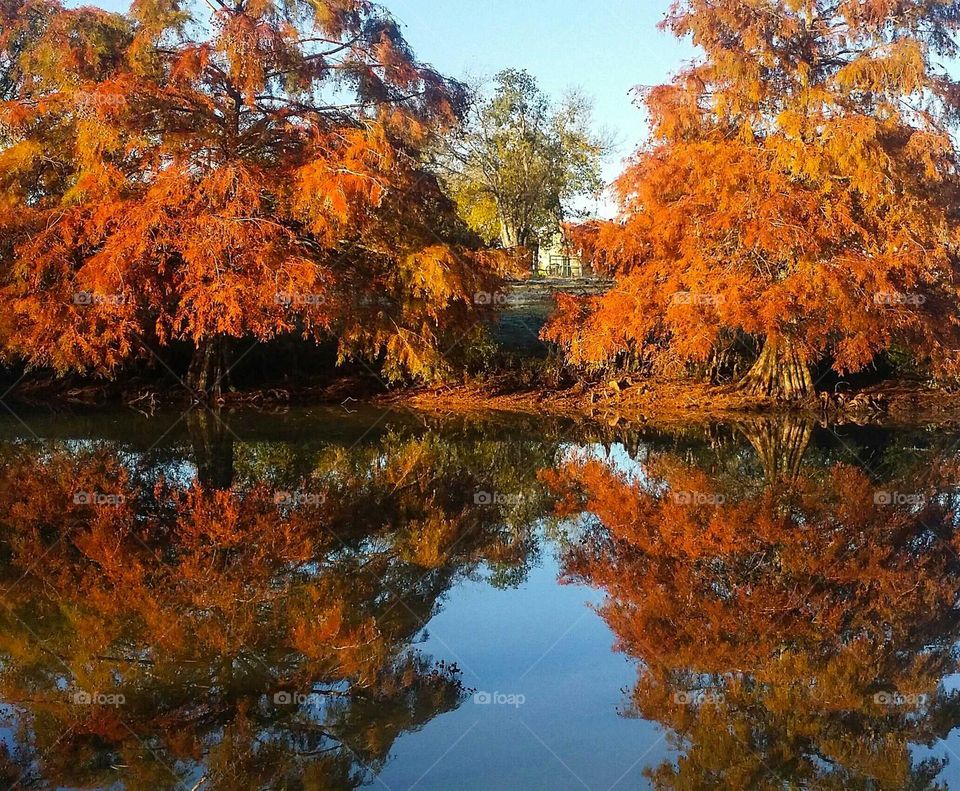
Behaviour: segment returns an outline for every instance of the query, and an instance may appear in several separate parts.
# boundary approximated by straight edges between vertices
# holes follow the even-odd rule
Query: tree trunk
[[[768,337],[759,358],[742,380],[739,387],[742,391],[756,396],[777,398],[787,400],[799,400],[814,396],[814,387],[810,370],[791,339]]]
[[[770,482],[795,479],[799,473],[801,462],[812,437],[814,426],[812,420],[793,414],[787,414],[773,417],[759,417],[741,425],[740,429],[754,448],[762,464],[766,481]]]
[[[234,475],[234,446],[232,434],[216,412],[205,409],[195,409],[188,415],[187,420],[196,467],[198,483],[206,490],[226,490],[232,487]]]
[[[506,221],[501,221],[501,243],[504,249],[512,249],[518,246],[517,233]]]
[[[228,372],[228,340],[226,336],[218,335],[211,338],[205,339],[196,344],[187,377],[187,383],[196,396],[206,399],[215,400],[220,398],[224,382]]]

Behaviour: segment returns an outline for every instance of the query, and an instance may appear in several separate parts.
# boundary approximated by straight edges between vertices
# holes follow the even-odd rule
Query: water
[[[21,788],[238,789],[592,789],[960,789],[960,674],[960,533],[957,516],[960,452],[957,434],[932,427],[901,429],[809,425],[795,420],[628,430],[537,417],[433,418],[395,410],[320,408],[273,414],[238,412],[141,415],[128,410],[62,413],[19,410],[0,422],[0,786]]]

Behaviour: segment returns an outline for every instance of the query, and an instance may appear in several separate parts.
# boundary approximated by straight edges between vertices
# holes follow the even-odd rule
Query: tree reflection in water
[[[655,787],[663,789],[914,789],[941,788],[942,760],[912,758],[910,745],[932,745],[960,722],[960,697],[945,688],[944,679],[958,670],[956,645],[960,636],[960,538],[957,529],[958,461],[954,442],[915,453],[910,442],[871,451],[869,463],[850,463],[868,453],[840,446],[842,454],[810,445],[811,425],[769,421],[740,428],[740,435],[705,447],[655,451],[630,470],[595,455],[583,455],[543,475],[558,497],[560,516],[590,515],[583,537],[567,553],[567,579],[598,587],[607,593],[599,611],[616,635],[618,649],[639,660],[638,678],[626,712],[663,723],[675,739],[679,760],[646,770]]]
[[[480,574],[492,586],[516,586],[539,559],[544,517],[554,510],[562,519],[552,525],[567,579],[605,590],[601,614],[639,670],[625,714],[661,722],[676,742],[678,760],[646,768],[652,784],[662,789],[931,789],[943,786],[943,762],[911,754],[915,745],[934,745],[960,722],[960,702],[944,681],[958,669],[960,578],[956,448],[936,434],[832,432],[795,422],[761,421],[742,426],[625,434],[539,421],[507,428],[469,421],[443,426],[396,422],[370,436],[314,441],[298,432],[285,441],[241,439],[212,416],[188,422],[174,441],[135,444],[122,438],[0,440],[0,695],[11,732],[3,743],[0,781],[38,787],[350,789],[372,781],[401,736],[460,706],[468,692],[459,669],[423,651],[424,628],[453,587]]]
[[[458,706],[466,694],[458,668],[427,657],[415,647],[418,635],[450,587],[484,563],[492,569],[491,582],[507,585],[522,580],[537,547],[530,525],[545,508],[536,470],[554,463],[558,444],[477,438],[450,441],[432,433],[396,431],[354,448],[329,444],[309,451],[293,444],[237,442],[210,419],[190,425],[190,457],[168,450],[135,453],[115,442],[15,441],[0,444],[0,581],[6,593],[0,602],[0,692],[16,735],[4,750],[1,782],[50,786],[107,786],[121,780],[127,788],[158,789],[203,781],[202,788],[355,788],[382,767],[397,737]],[[477,508],[478,490],[499,495]]]

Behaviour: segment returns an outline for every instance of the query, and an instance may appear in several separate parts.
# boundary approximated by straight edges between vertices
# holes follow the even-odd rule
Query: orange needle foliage
[[[69,10],[45,0],[11,0],[1,5],[0,25],[0,257],[6,309],[0,323],[0,342],[7,357],[58,370],[109,372],[153,346],[186,339],[198,348],[191,373],[199,391],[214,385],[223,371],[223,339],[250,336],[262,340],[293,331],[315,340],[331,335],[339,339],[341,357],[362,356],[382,360],[387,376],[431,376],[443,367],[441,351],[477,320],[474,294],[497,288],[500,260],[478,252],[433,178],[424,171],[420,153],[434,132],[458,119],[463,90],[416,61],[391,17],[367,0],[325,0],[293,7],[269,1],[195,6],[171,0],[137,0],[127,17],[88,8]]]
[[[808,365],[827,358],[838,372],[860,371],[885,349],[905,348],[940,372],[955,372],[958,335],[956,150],[949,130],[956,116],[958,89],[940,63],[956,54],[953,37],[960,25],[960,3],[934,0],[676,0],[662,26],[702,48],[706,56],[667,84],[645,91],[644,100],[651,119],[652,137],[617,182],[621,219],[580,228],[581,241],[599,268],[617,279],[609,295],[583,300],[564,298],[546,337],[563,345],[574,363],[596,367],[630,360],[660,372],[701,362],[744,340],[768,345],[743,385],[763,395],[803,396],[813,389]]]
[[[885,481],[885,489],[914,493],[902,502],[878,502],[877,486],[862,468],[807,459],[794,474],[763,474],[755,456],[736,446],[701,458],[685,451],[652,453],[632,477],[594,456],[543,473],[558,495],[561,516],[591,514],[583,542],[572,547],[567,558],[568,577],[596,586],[608,595],[599,610],[617,637],[617,648],[641,661],[629,712],[664,723],[676,735],[683,754],[650,773],[657,789],[930,788],[941,767],[936,760],[914,762],[909,745],[942,739],[954,727],[957,696],[939,685],[957,669],[955,645],[960,627],[957,516],[953,493],[957,467],[955,456],[932,456]],[[885,707],[875,695],[887,691],[926,696],[926,707]]]

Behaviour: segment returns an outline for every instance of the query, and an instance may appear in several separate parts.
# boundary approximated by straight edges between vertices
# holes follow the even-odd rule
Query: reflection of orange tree
[[[600,612],[618,637],[618,648],[642,661],[630,708],[633,713],[665,723],[675,735],[682,753],[677,765],[665,764],[650,773],[658,788],[929,788],[941,768],[936,760],[913,765],[907,745],[932,742],[960,721],[957,702],[938,685],[956,667],[953,646],[960,635],[957,603],[960,575],[953,501],[942,490],[955,477],[954,463],[940,460],[922,474],[928,490],[922,498],[899,498],[891,505],[877,504],[877,488],[862,470],[844,464],[800,466],[795,475],[751,480],[730,473],[731,464],[703,464],[666,453],[650,458],[642,477],[630,478],[595,459],[584,459],[545,474],[560,496],[560,514],[591,513],[597,521],[568,557],[568,576],[606,590],[608,597]],[[929,697],[924,708],[879,705],[875,695],[887,691]],[[884,486],[913,494],[910,475]],[[739,446],[730,456],[736,460],[744,457]]]
[[[121,779],[132,788],[171,787],[185,778],[207,774],[206,788],[284,787],[294,775],[309,787],[352,787],[364,781],[365,768],[382,766],[395,739],[459,703],[462,693],[457,670],[410,650],[411,641],[457,574],[485,560],[522,567],[527,541],[510,528],[502,508],[476,509],[463,466],[435,467],[443,451],[426,440],[382,445],[375,468],[360,450],[323,459],[323,473],[305,477],[294,499],[277,498],[275,487],[247,478],[221,489],[145,478],[134,462],[109,448],[30,444],[6,445],[0,480],[0,583],[8,592],[0,606],[0,697],[17,705],[19,734],[8,758],[14,780],[18,765],[58,785],[102,785]],[[73,704],[78,691],[125,696],[123,706]],[[364,503],[350,519],[350,503]]]

